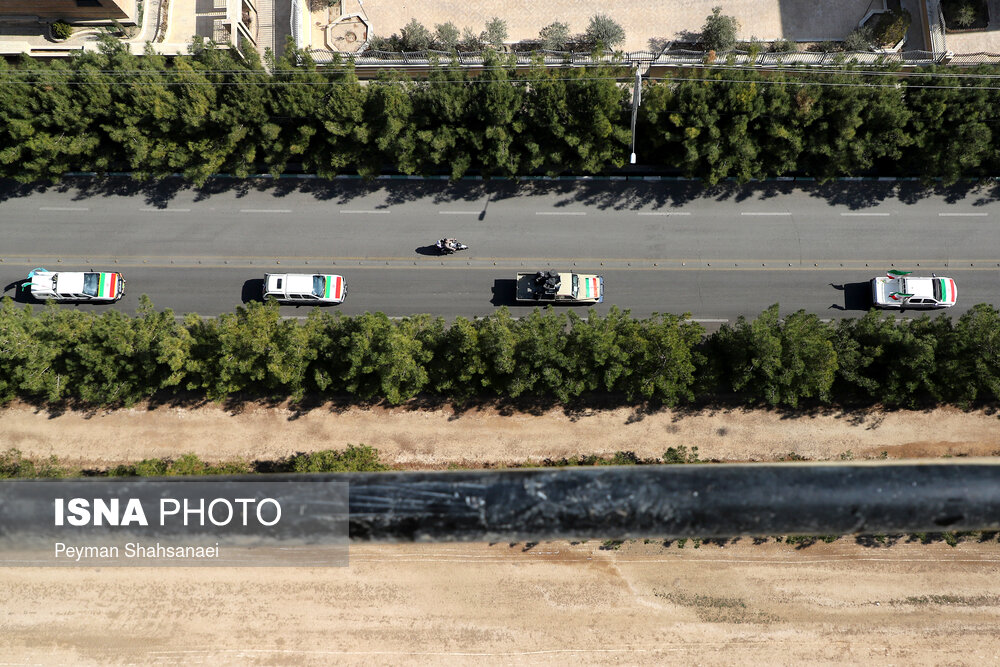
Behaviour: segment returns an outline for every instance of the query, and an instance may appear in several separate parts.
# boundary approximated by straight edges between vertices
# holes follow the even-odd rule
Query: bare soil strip
[[[492,407],[459,412],[452,409],[368,408],[324,406],[301,413],[286,408],[247,404],[238,413],[213,405],[191,408],[168,407],[53,414],[23,404],[0,410],[0,451],[13,447],[32,457],[53,455],[70,464],[96,468],[154,457],[173,457],[192,452],[209,461],[278,459],[294,453],[366,444],[378,449],[384,462],[400,467],[427,468],[516,464],[530,460],[632,451],[643,458],[659,458],[668,447],[697,447],[701,460],[740,461],[774,461],[793,455],[811,460],[869,459],[884,455],[890,459],[953,456],[1000,456],[1000,415],[982,411],[964,412],[951,408],[921,411],[826,413],[793,417],[769,410],[660,411],[649,415],[625,408],[569,413],[553,409],[536,416],[524,413],[502,414]]]
[[[836,542],[799,549],[787,544],[754,545],[747,539],[724,547],[630,543],[615,551],[603,551],[598,543],[493,544],[367,545],[353,547],[349,568],[305,569],[142,568],[66,569],[0,569],[0,593],[5,612],[0,622],[0,652],[6,663],[220,665],[457,664],[697,664],[720,665],[753,664],[996,664],[1000,649],[1000,555],[996,544],[964,543],[959,546],[900,544],[887,548],[866,548],[844,537]]]

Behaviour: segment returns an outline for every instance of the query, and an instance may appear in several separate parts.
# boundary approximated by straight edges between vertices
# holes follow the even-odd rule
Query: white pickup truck
[[[874,277],[871,281],[873,304],[876,308],[891,309],[930,309],[950,307],[957,302],[957,287],[954,280],[933,275],[929,277],[912,277],[909,272],[891,271],[885,276]]]
[[[343,302],[347,294],[347,285],[343,277],[339,275],[315,274],[266,274],[264,283],[262,296],[264,300],[270,297],[275,299],[280,303],[303,305],[339,304]]]
[[[43,268],[37,268],[29,273],[31,295],[36,299],[69,302],[116,302],[125,295],[125,280],[122,274],[117,272],[51,272]]]
[[[594,304],[604,302],[604,281],[602,276],[551,271],[540,271],[533,273],[518,273],[516,277],[516,302],[539,302],[559,304]]]

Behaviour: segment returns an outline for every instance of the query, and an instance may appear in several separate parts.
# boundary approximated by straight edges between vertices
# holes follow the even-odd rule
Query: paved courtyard
[[[621,48],[629,51],[648,50],[650,40],[681,40],[685,32],[698,32],[715,5],[722,5],[724,14],[736,17],[741,25],[739,37],[748,41],[752,36],[762,40],[782,38],[797,41],[839,40],[848,34],[865,15],[873,0],[840,0],[836,2],[811,0],[678,0],[651,4],[646,0],[613,0],[596,4],[570,0],[551,0],[541,4],[525,0],[364,0],[364,9],[377,35],[386,36],[396,32],[414,18],[433,30],[434,25],[451,21],[460,29],[469,28],[477,33],[483,30],[485,23],[495,16],[507,20],[510,42],[536,38],[541,27],[557,21],[568,23],[571,33],[583,33],[592,14],[607,13],[622,25],[626,33],[626,41]]]

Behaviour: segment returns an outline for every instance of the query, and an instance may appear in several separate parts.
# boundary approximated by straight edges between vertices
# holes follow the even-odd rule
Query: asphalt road
[[[146,186],[125,179],[99,180],[80,178],[47,189],[0,183],[0,281],[11,295],[31,267],[122,270],[128,281],[128,295],[115,307],[132,312],[144,292],[161,308],[212,315],[230,311],[239,303],[256,297],[264,272],[329,270],[346,276],[351,290],[341,312],[381,311],[393,316],[427,312],[448,317],[487,314],[502,304],[527,313],[512,302],[514,272],[547,268],[604,274],[607,298],[598,311],[617,305],[639,315],[661,312],[685,313],[712,323],[755,314],[777,302],[785,313],[802,308],[830,318],[861,315],[869,306],[866,281],[890,268],[952,276],[959,285],[958,315],[976,302],[1000,303],[1000,191],[969,186],[931,193],[915,183],[843,182],[827,186],[783,182],[709,188],[690,182],[554,181],[529,183],[410,181],[214,181],[207,189],[193,190],[176,181]],[[427,246],[446,234],[470,244],[470,251],[442,259]],[[284,314],[305,316],[307,308],[284,307]]]

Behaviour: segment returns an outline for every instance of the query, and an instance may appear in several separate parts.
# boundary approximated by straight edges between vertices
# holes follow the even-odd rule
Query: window
[[[281,291],[282,287],[282,282],[283,282],[281,278],[276,279],[276,289]]]
[[[98,294],[99,276],[98,273],[84,273],[84,283],[83,288],[84,294],[95,298]]]
[[[572,298],[576,299],[578,297],[579,285],[579,278],[577,274],[573,274],[572,279]]]
[[[938,301],[942,301],[942,285],[943,281],[939,279],[933,279],[932,281],[934,298]]]
[[[313,278],[313,294],[317,297],[323,297],[325,293],[325,285],[326,281],[324,276],[319,275],[315,275]]]

